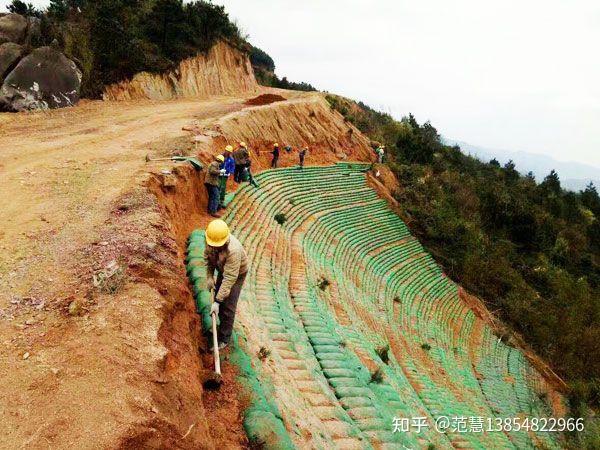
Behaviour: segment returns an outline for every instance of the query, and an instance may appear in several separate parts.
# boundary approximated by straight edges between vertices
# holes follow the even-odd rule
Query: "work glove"
[[[215,300],[212,304],[211,309],[211,314],[212,314],[214,313],[217,317],[219,313],[220,303],[216,301]]]
[[[223,176],[225,176],[227,172],[226,171],[225,169],[221,169],[220,171],[220,175]]]
[[[213,291],[215,288],[215,282],[214,277],[208,276],[206,282],[206,286],[208,291]]]

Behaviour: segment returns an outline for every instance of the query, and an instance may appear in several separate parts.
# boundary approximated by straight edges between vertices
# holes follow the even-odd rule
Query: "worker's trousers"
[[[205,184],[208,195],[208,214],[214,214],[218,211],[219,195],[219,187],[206,183]]]
[[[247,274],[245,273],[239,275],[236,281],[232,287],[229,296],[220,304],[219,311],[219,326],[217,332],[218,343],[228,343],[231,336],[234,324],[238,300]],[[217,277],[215,288],[215,297],[217,296],[223,280],[223,276],[220,272]]]
[[[235,167],[234,177],[234,181],[237,183],[241,183],[242,181],[243,172],[245,167],[245,165],[243,164],[236,164]]]
[[[220,176],[219,179],[219,207],[224,207],[224,206],[227,184],[228,177],[226,176]]]
[[[274,156],[271,163],[271,168],[277,168],[278,164],[278,162],[279,156]]]

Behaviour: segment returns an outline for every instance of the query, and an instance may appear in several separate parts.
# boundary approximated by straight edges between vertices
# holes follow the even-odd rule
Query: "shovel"
[[[207,389],[212,390],[216,390],[221,386],[222,382],[222,378],[220,364],[220,358],[218,345],[217,332],[217,318],[215,313],[211,313],[212,325],[213,353],[214,359],[214,363],[215,367],[214,372],[211,376],[205,379],[203,386]],[[214,290],[213,292],[213,302],[214,300]]]
[[[145,162],[165,161],[169,161],[188,162],[198,171],[203,169],[203,165],[197,158],[188,156],[175,156],[164,158],[150,158],[150,155],[146,155]]]

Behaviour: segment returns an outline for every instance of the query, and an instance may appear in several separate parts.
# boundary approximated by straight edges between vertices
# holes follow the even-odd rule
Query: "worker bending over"
[[[221,164],[223,164],[225,160],[223,155],[216,155],[213,162],[209,164],[206,170],[204,182],[208,196],[208,213],[214,217],[219,217],[218,212],[220,190],[219,189],[219,179],[221,172]]]
[[[224,160],[220,167],[219,186],[220,193],[218,209],[224,209],[225,205],[224,204],[227,186],[227,181],[230,175],[234,174],[235,170],[235,161],[232,156],[233,147],[231,145],[227,145],[223,154],[222,155]]]
[[[207,287],[210,291],[214,290],[214,301],[211,308],[211,314],[215,313],[218,317],[220,322],[217,333],[219,350],[224,349],[229,343],[235,319],[237,304],[246,276],[248,268],[247,255],[242,245],[236,237],[231,234],[228,225],[222,220],[212,220],[206,230],[206,245],[204,255],[207,273]],[[215,269],[218,273],[216,281],[214,277]]]

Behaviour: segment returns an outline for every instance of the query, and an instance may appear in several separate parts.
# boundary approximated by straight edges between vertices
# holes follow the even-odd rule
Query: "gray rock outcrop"
[[[34,50],[20,61],[14,69],[6,77],[0,91],[0,109],[7,111],[18,111],[66,107],[76,104],[79,99],[79,94],[81,82],[81,73],[74,63],[59,51],[50,47],[41,47]]]

